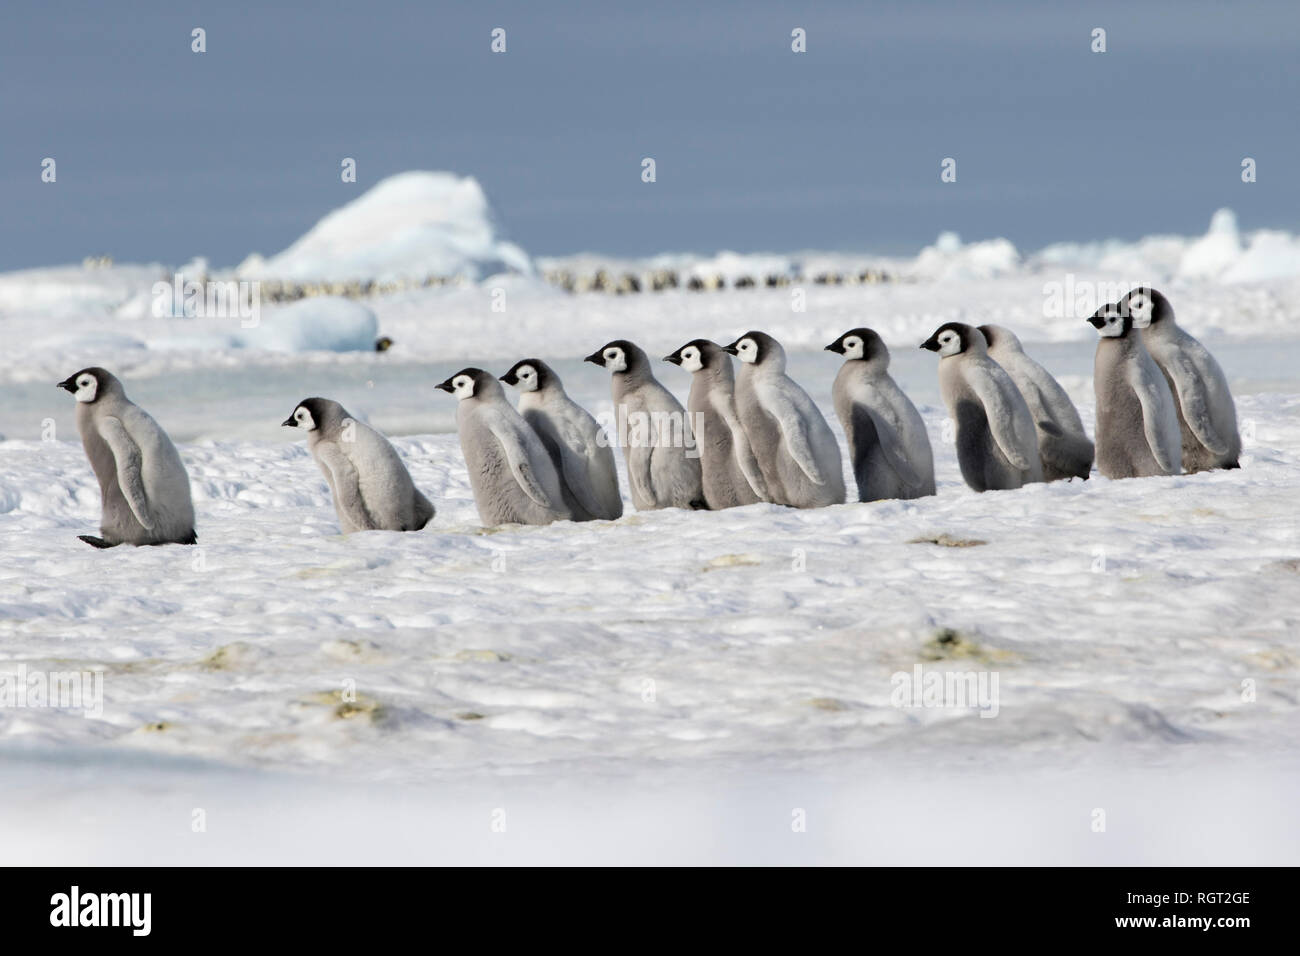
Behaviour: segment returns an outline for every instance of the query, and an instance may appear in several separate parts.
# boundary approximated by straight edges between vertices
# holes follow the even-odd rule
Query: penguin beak
[[[297,423],[292,415],[280,424],[283,427],[297,427]]]
[[[663,358],[663,361],[680,366],[682,363],[680,353],[673,353]]]
[[[843,354],[844,349],[838,340],[824,347],[824,350],[834,352],[839,354]]]
[[[454,387],[452,378],[450,378],[439,384],[435,387],[451,394],[454,390]]]
[[[74,375],[55,385],[58,387],[66,390],[70,393],[75,393],[77,389],[75,382],[75,375]]]
[[[740,340],[738,339],[730,344],[722,347],[723,351],[733,355],[738,355],[738,345]]]
[[[604,367],[605,365],[605,361],[601,351],[599,350],[584,358],[584,362],[590,362],[599,366]]]
[[[932,336],[920,345],[920,348],[936,352],[939,351],[940,345],[939,345],[937,334]]]
[[[1092,325],[1097,329],[1101,329],[1105,324],[1105,319],[1098,315],[1094,315],[1085,320]]]
[[[518,378],[513,373],[509,372],[499,377],[499,380],[510,386],[518,385]]]

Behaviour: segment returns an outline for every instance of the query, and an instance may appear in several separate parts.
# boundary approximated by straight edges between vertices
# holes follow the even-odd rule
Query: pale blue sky
[[[7,0],[0,37],[0,269],[79,260],[89,253],[176,263],[204,254],[219,266],[282,249],[326,213],[388,174],[409,169],[447,169],[479,177],[507,235],[532,253],[829,249],[912,252],[948,228],[970,239],[1001,235],[1029,250],[1054,240],[1201,232],[1220,205],[1236,208],[1243,226],[1300,229],[1300,2],[1246,2],[994,3],[561,2],[44,3]],[[939,163],[947,155],[958,159],[958,183],[940,184]],[[358,159],[359,184],[340,183],[339,161]],[[40,183],[40,161],[50,155],[58,162],[58,183]],[[1243,156],[1259,161],[1259,182],[1240,183]],[[190,53],[190,29],[207,29],[208,53]],[[489,32],[507,29],[508,53],[489,53]],[[640,182],[641,157],[657,159],[658,183]],[[1109,52],[1090,53],[1090,31],[1107,28]],[[808,53],[790,52],[790,30],[807,29]]]

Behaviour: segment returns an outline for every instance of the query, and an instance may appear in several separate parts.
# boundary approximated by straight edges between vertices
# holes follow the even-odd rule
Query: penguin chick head
[[[495,390],[499,393],[500,387],[492,376],[482,369],[470,367],[462,370],[435,387],[448,392],[461,401],[474,397],[483,397]]]
[[[723,347],[723,350],[737,356],[741,362],[749,364],[762,364],[772,360],[784,360],[784,350],[774,338],[763,332],[751,330],[729,345]]]
[[[825,350],[842,354],[847,361],[852,360],[868,361],[883,358],[887,365],[889,354],[884,342],[875,331],[865,328],[856,328],[845,333],[832,343],[826,346]]]
[[[122,393],[121,385],[115,377],[105,369],[98,367],[88,367],[74,374],[56,385],[71,393],[78,403],[89,404],[94,403],[105,395],[113,392]]]
[[[512,386],[518,387],[521,392],[527,392],[536,391],[544,387],[549,381],[551,377],[549,368],[543,363],[536,359],[525,359],[518,362],[508,371],[500,377],[500,381]]]
[[[692,373],[714,366],[724,355],[722,348],[712,341],[704,339],[696,339],[684,345],[674,352],[664,357],[664,361],[675,364]]]
[[[1086,320],[1096,328],[1100,336],[1104,338],[1124,338],[1134,325],[1134,317],[1122,309],[1119,303],[1114,303],[1103,307]]]
[[[1173,315],[1172,307],[1164,295],[1150,287],[1140,287],[1131,291],[1120,300],[1115,307],[1123,314],[1131,317],[1133,328],[1143,329],[1159,323],[1165,319],[1171,319]]]
[[[968,351],[982,352],[987,350],[987,345],[982,335],[977,328],[963,323],[946,323],[938,328],[930,338],[921,344],[921,348],[936,352],[942,357],[948,357]]]
[[[333,422],[340,422],[348,417],[347,412],[336,402],[318,397],[311,397],[300,401],[290,416],[282,423],[282,427],[301,427],[310,432],[328,426]]]
[[[1020,341],[1016,335],[1004,327],[996,325],[982,325],[977,328],[985,339],[989,347],[998,347],[1019,352],[1023,351]]]
[[[628,372],[638,361],[638,357],[643,354],[639,348],[627,340],[614,340],[588,356],[584,360],[606,368],[612,373]]]

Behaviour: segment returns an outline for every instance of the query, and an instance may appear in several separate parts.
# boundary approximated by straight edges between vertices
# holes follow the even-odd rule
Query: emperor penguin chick
[[[630,341],[615,339],[584,359],[605,368],[611,373],[611,393],[618,422],[618,441],[622,445],[632,501],[639,511],[671,507],[703,509],[707,507],[703,494],[701,466],[689,420],[680,403],[654,376],[646,353]]]
[[[336,401],[312,396],[301,401],[281,426],[302,428],[307,431],[307,446],[328,484],[343,534],[371,530],[416,531],[425,527],[435,514],[435,507],[415,487],[407,469],[394,448],[382,434],[354,418]]]
[[[696,338],[663,359],[693,373],[687,407],[696,431],[695,439],[700,450],[704,500],[710,509],[718,510],[767,500],[766,486],[751,446],[737,415],[734,394],[734,375],[730,356],[714,342]]]
[[[940,354],[939,375],[941,392],[955,426],[958,461],[964,480],[977,492],[1012,489],[1044,479],[1031,410],[1007,373],[988,355],[985,339],[976,327],[960,323],[948,323],[940,327],[921,347]]]
[[[1112,479],[1180,474],[1180,434],[1176,402],[1168,384],[1133,326],[1133,317],[1114,304],[1102,307],[1088,320],[1099,332],[1094,371],[1097,466],[1102,475]]]
[[[772,501],[796,508],[812,508],[844,503],[845,489],[839,445],[824,418],[808,394],[785,373],[786,355],[779,342],[762,331],[750,331],[723,349],[739,357],[742,364],[737,377],[735,394],[738,414],[760,467]]]
[[[1007,372],[1029,407],[1036,429],[1040,456],[1046,481],[1076,477],[1087,480],[1095,454],[1094,444],[1087,436],[1080,416],[1064,389],[1046,369],[1025,353],[1019,339],[1008,329],[994,324],[978,327],[987,342],[989,356]]]
[[[932,447],[922,417],[888,372],[890,354],[884,342],[875,331],[859,327],[843,334],[825,349],[845,356],[833,386],[834,407],[846,434],[860,502],[888,499],[909,499],[936,494]]]
[[[85,451],[101,488],[101,537],[81,535],[79,539],[99,549],[122,545],[196,544],[195,518],[188,475],[173,443],[152,417],[127,398],[120,380],[101,367],[84,368],[57,385],[71,393],[77,401],[76,420]]]
[[[1196,339],[1178,326],[1171,303],[1157,290],[1140,288],[1132,291],[1119,302],[1119,310],[1132,316],[1134,328],[1140,329],[1142,342],[1165,376],[1175,399],[1181,434],[1181,464],[1184,472],[1191,473],[1219,468],[1237,469],[1242,446],[1234,403],[1224,371],[1206,348]]]
[[[508,401],[500,383],[488,373],[479,368],[466,368],[436,386],[458,398],[457,419],[459,437],[478,511],[485,527],[511,523],[541,525],[572,517],[563,498],[558,474],[542,441]]]
[[[558,376],[548,365],[537,359],[526,359],[516,363],[500,380],[520,390],[518,411],[540,438],[551,458],[559,477],[564,500],[576,521],[596,519],[615,520],[622,516],[623,508],[613,451],[596,420],[567,395]]]

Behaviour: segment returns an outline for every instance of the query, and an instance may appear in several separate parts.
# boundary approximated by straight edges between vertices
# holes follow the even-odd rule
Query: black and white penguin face
[[[1131,315],[1125,314],[1120,304],[1113,304],[1102,307],[1091,317],[1086,320],[1097,329],[1100,336],[1106,338],[1123,338],[1133,326],[1134,321]]]
[[[850,334],[842,340],[840,350],[846,359],[850,359],[859,360],[864,358],[865,348],[865,344],[859,336]]]
[[[541,386],[541,376],[538,369],[526,360],[518,363],[500,378],[506,384],[518,387],[521,392],[529,392],[538,390]]]
[[[608,346],[600,354],[603,360],[600,364],[612,373],[622,372],[627,370],[627,361],[626,354],[623,349],[617,346]]]
[[[315,430],[318,426],[310,410],[304,405],[299,405],[292,414],[282,425],[290,427],[300,427],[310,431]]]
[[[921,344],[921,348],[936,352],[942,357],[948,357],[959,354],[967,349],[970,343],[968,328],[957,323],[949,323],[939,328],[926,342]]]
[[[459,400],[464,400],[474,396],[476,387],[476,378],[468,369],[454,375],[436,387],[450,393]]]
[[[86,404],[93,403],[99,395],[100,385],[99,380],[92,370],[87,369],[77,373],[57,385],[71,393],[77,402]]]
[[[759,362],[761,355],[761,349],[756,340],[749,336],[745,336],[738,340],[730,346],[724,348],[738,357],[740,361],[750,364]]]
[[[1132,318],[1132,328],[1146,328],[1161,321],[1171,310],[1167,299],[1156,290],[1147,288],[1134,289],[1119,301],[1118,309]]]
[[[664,361],[679,365],[685,370],[692,373],[702,370],[706,364],[703,352],[702,345],[697,342],[692,342],[683,346],[675,352],[665,357]]]
[[[282,423],[282,427],[299,427],[309,431],[313,431],[320,427],[327,417],[325,400],[318,398],[308,398],[300,402],[289,417]]]
[[[825,350],[842,354],[846,360],[863,360],[873,357],[874,350],[869,339],[880,340],[866,329],[854,329],[843,334],[834,342],[825,346]]]
[[[648,359],[640,347],[628,340],[615,340],[608,343],[599,350],[586,357],[585,361],[591,362],[607,369],[612,373],[624,373],[641,374],[648,371]]]

